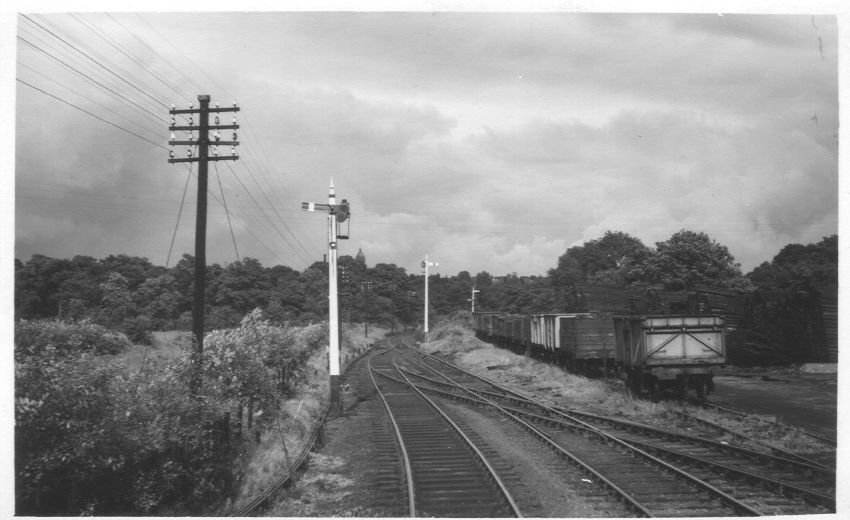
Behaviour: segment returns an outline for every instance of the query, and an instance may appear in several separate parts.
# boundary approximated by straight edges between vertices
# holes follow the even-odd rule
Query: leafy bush
[[[153,324],[151,318],[145,315],[139,315],[141,316],[126,318],[122,324],[122,329],[130,341],[134,343],[146,345],[151,345],[153,340],[152,335],[152,328]]]
[[[115,332],[86,320],[75,322],[68,322],[60,320],[19,320],[15,327],[15,355],[36,355],[54,351],[61,354],[83,353],[102,354],[117,354],[130,345],[127,339]]]
[[[260,309],[255,309],[244,318],[238,328],[214,331],[206,335],[203,362],[204,394],[233,403],[251,398],[260,409],[273,406],[281,393],[287,392],[300,374],[299,368],[308,354],[322,342],[323,327],[314,326],[298,329],[287,325],[275,326],[264,320]],[[289,368],[288,375],[282,380],[281,370],[284,366]]]
[[[229,485],[230,459],[210,447],[209,425],[224,412],[211,400],[190,398],[184,374],[188,359],[181,359],[167,367],[149,364],[136,371],[96,354],[113,353],[128,344],[124,337],[90,323],[66,323],[55,321],[21,321],[16,325],[15,362],[15,436],[16,513],[25,515],[149,513],[178,500],[197,511],[216,499]]]
[[[88,322],[18,321],[15,333],[15,436],[16,514],[21,515],[131,515],[211,513],[210,507],[226,496],[234,480],[234,459],[239,450],[231,450],[226,414],[249,397],[254,402],[255,425],[277,407],[279,397],[303,377],[305,358],[326,342],[326,329],[318,325],[301,328],[271,325],[255,310],[236,329],[215,331],[207,335],[203,363],[203,392],[193,398],[188,388],[192,369],[188,351],[173,360],[127,365],[125,357],[99,356],[115,353],[130,345],[123,336]]]

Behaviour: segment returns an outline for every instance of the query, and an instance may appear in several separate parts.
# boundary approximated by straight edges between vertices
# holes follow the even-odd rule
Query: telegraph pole
[[[426,252],[425,258],[422,262],[422,266],[425,270],[425,292],[424,315],[424,330],[425,342],[429,341],[428,335],[429,333],[429,318],[428,314],[429,310],[429,293],[428,289],[429,279],[429,267],[439,266],[437,262],[432,262],[428,260],[428,255]]]
[[[329,310],[329,365],[330,387],[330,410],[341,417],[343,411],[340,388],[340,339],[339,316],[337,284],[337,266],[338,260],[337,239],[348,239],[348,235],[340,235],[338,225],[349,218],[349,205],[344,198],[341,204],[336,204],[335,187],[331,178],[329,189],[328,204],[302,202],[302,210],[309,211],[325,211],[329,213],[328,220],[328,271],[329,283],[328,288]]]
[[[239,127],[236,123],[235,112],[240,111],[234,102],[233,107],[221,108],[217,106],[210,109],[210,95],[198,95],[199,109],[194,109],[191,103],[189,109],[175,109],[173,105],[171,111],[171,138],[168,144],[188,146],[186,158],[176,158],[173,149],[169,153],[169,163],[198,162],[198,184],[195,247],[194,297],[193,304],[193,371],[190,389],[193,395],[197,394],[201,387],[201,379],[200,375],[204,336],[205,278],[205,248],[207,201],[208,167],[209,161],[238,159],[235,148],[238,144],[236,131]],[[232,125],[220,125],[218,115],[215,116],[214,126],[209,124],[209,113],[234,112]],[[219,156],[218,145],[232,145],[232,152],[230,156]],[[220,130],[233,129],[233,139],[229,141],[221,141]],[[178,125],[175,118],[176,114],[188,114],[188,125]],[[209,158],[210,138],[210,131],[214,131],[214,156]],[[188,139],[182,140],[176,138],[175,131],[188,131]],[[194,125],[194,114],[199,116],[199,125]],[[192,147],[198,147],[197,157],[193,157]],[[199,132],[197,140],[193,139],[193,131]]]

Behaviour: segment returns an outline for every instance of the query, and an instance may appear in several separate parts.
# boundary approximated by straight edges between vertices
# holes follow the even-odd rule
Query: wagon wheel
[[[640,377],[632,371],[627,372],[627,379],[626,383],[629,390],[633,397],[641,397],[641,382]]]
[[[698,400],[704,401],[706,397],[706,384],[704,380],[700,379],[696,384],[696,388],[697,396]]]
[[[652,403],[656,403],[660,401],[661,391],[660,385],[654,381],[649,384],[649,390]]]
[[[677,399],[680,404],[684,402],[687,396],[688,388],[688,380],[686,375],[679,380],[676,390],[677,395]]]

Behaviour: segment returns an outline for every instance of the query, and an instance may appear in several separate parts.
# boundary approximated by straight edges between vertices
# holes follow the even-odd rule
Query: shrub
[[[317,325],[303,328],[271,326],[257,310],[245,317],[238,328],[211,332],[206,338],[202,395],[192,397],[188,389],[192,370],[188,352],[172,361],[152,362],[131,369],[118,358],[104,358],[97,354],[114,353],[129,345],[125,337],[88,322],[20,321],[15,330],[15,477],[16,511],[17,515],[132,515],[204,513],[228,493],[234,480],[233,457],[238,454],[222,436],[221,419],[240,399],[253,398],[256,409],[271,412],[282,392],[288,392],[303,375],[306,356],[326,342],[327,330]]]
[[[19,320],[15,326],[15,355],[37,355],[44,352],[54,351],[65,354],[80,353],[105,354],[116,354],[130,345],[127,339],[119,334],[87,320],[72,322],[67,322],[60,320]]]
[[[130,341],[134,343],[146,345],[151,345],[153,341],[152,332],[152,328],[153,324],[151,319],[145,315],[141,315],[136,317],[125,318],[122,324],[122,329]]]
[[[256,309],[243,318],[239,328],[213,331],[205,336],[203,360],[204,394],[233,403],[251,398],[259,408],[274,406],[279,395],[288,391],[300,372],[298,368],[312,349],[322,340],[321,327],[315,326],[296,329],[288,325],[275,326],[264,320],[260,309]],[[288,376],[281,381],[283,366],[288,368]]]

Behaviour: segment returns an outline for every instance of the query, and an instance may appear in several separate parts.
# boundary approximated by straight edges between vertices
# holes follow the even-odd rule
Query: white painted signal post
[[[427,252],[421,264],[424,269],[425,279],[424,317],[424,334],[426,343],[429,339],[428,337],[429,329],[429,318],[428,314],[429,308],[429,294],[428,290],[429,278],[429,267],[435,267],[440,265],[436,262],[429,261]]]
[[[309,211],[323,211],[328,212],[328,273],[329,283],[328,287],[329,309],[329,365],[330,387],[330,410],[340,416],[343,412],[340,388],[340,340],[337,269],[338,258],[337,243],[338,239],[347,239],[349,236],[339,234],[339,223],[343,222],[349,218],[349,204],[344,198],[341,204],[336,204],[335,187],[331,178],[329,189],[328,204],[302,202],[302,210]]]
[[[470,297],[471,305],[471,312],[474,313],[475,311],[475,294],[480,292],[480,290],[475,289],[474,285],[471,291],[471,299]]]

